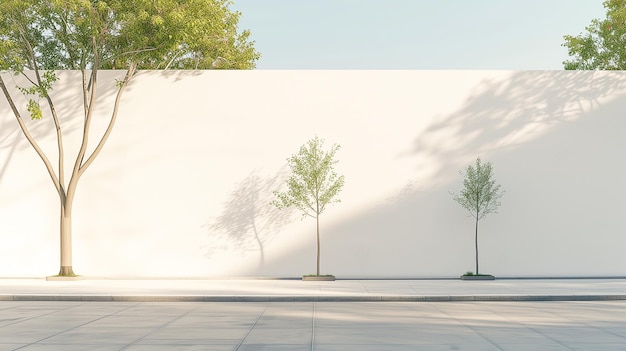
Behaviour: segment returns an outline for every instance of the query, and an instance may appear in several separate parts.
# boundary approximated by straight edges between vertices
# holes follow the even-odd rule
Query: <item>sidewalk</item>
[[[0,301],[142,301],[165,302],[182,301],[199,302],[285,302],[344,301],[348,302],[383,301],[423,301],[427,302],[444,301],[595,301],[626,300],[626,279],[504,279],[492,281],[463,281],[455,279],[423,280],[339,280],[332,282],[315,282],[295,280],[249,279],[201,280],[169,279],[151,280],[145,279],[135,280],[85,279],[73,281],[47,281],[43,279],[0,279]]]

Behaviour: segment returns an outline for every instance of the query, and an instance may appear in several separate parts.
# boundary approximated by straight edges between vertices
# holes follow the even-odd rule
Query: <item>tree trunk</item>
[[[319,213],[316,217],[317,231],[317,273],[316,273],[319,277],[320,273],[320,236],[319,217]]]
[[[475,256],[476,263],[475,261],[476,267],[476,275],[480,274],[479,273],[479,261],[478,256],[479,258],[478,249],[478,217],[476,218],[475,231],[475,248],[476,258]]]
[[[71,221],[71,214],[69,214],[62,209],[61,217],[60,240],[60,267],[59,276],[75,276],[72,266],[72,244]]]

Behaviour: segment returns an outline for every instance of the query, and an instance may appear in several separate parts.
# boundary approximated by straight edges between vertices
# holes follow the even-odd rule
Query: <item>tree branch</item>
[[[62,204],[65,200],[65,192],[62,185],[59,181],[50,162],[43,151],[39,146],[35,140],[30,133],[14,103],[12,98],[6,87],[3,79],[0,74],[0,86],[14,114],[23,133],[29,142],[43,162],[54,185],[60,197]]]
[[[83,131],[83,135],[80,148],[75,160],[71,178],[68,187],[68,198],[72,199],[79,179],[82,174],[81,169],[88,144],[90,124],[94,110],[97,87],[97,76],[99,61],[96,39],[92,37],[92,42],[94,53],[94,66],[91,71],[89,84],[86,83],[86,69],[82,67],[81,71],[83,86],[84,118]],[[91,85],[90,90],[89,89],[89,85]]]
[[[36,84],[22,72],[23,75],[35,86],[39,87],[39,94],[45,98],[48,104],[54,123],[56,132],[58,153],[58,164],[59,182],[62,188],[64,185],[64,154],[62,133],[59,120],[52,99],[48,93],[48,89],[42,89],[42,84],[40,72],[36,60],[36,55],[22,28],[20,26],[20,36],[22,37],[23,43],[26,47],[32,60],[33,69],[35,73],[37,83]],[[64,193],[63,198],[64,201]]]
[[[116,120],[121,99],[121,97],[127,86],[133,77],[136,71],[137,63],[133,62],[130,66],[120,87],[117,93],[114,105],[114,107],[109,124],[99,143],[92,153],[80,168],[79,172],[79,176],[83,174],[84,172],[91,164],[98,155],[103,147],[109,136],[110,135]]]

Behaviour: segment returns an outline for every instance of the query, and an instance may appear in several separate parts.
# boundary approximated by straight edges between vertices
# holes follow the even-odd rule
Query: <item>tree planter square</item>
[[[83,277],[81,276],[61,276],[55,275],[57,276],[48,276],[46,277],[46,281],[74,281],[83,280]]]
[[[495,277],[491,275],[463,275],[459,278],[461,278],[461,280],[495,280]]]
[[[302,276],[302,281],[336,281],[335,276],[329,275],[323,275],[319,276],[313,275],[308,275],[310,276],[304,275],[306,276]]]

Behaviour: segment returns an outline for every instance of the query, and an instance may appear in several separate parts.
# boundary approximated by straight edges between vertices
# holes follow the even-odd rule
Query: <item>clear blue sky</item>
[[[567,59],[567,50],[561,46],[565,34],[577,35],[581,33],[593,18],[603,18],[605,13],[601,0],[235,0],[232,9],[242,12],[239,28],[251,30],[251,38],[263,56],[257,63],[257,69],[508,69],[516,70],[539,69],[562,69],[562,61]]]

